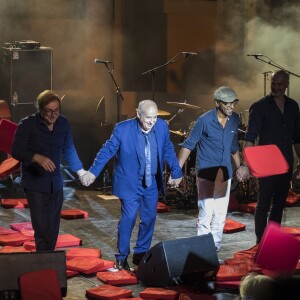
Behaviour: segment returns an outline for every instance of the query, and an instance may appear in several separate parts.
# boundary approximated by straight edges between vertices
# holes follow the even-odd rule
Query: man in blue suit
[[[91,184],[96,178],[110,159],[115,156],[115,164],[113,172],[113,194],[119,198],[121,202],[121,216],[118,226],[118,238],[115,268],[131,270],[126,259],[130,253],[130,240],[132,231],[135,225],[138,212],[140,217],[140,221],[137,240],[133,255],[133,263],[138,265],[143,256],[150,249],[155,224],[158,198],[159,191],[164,193],[164,180],[163,175],[164,165],[164,161],[166,161],[171,170],[172,180],[170,184],[176,187],[180,183],[182,176],[182,171],[178,163],[173,145],[170,140],[169,130],[166,121],[157,118],[158,109],[156,103],[150,100],[144,100],[139,103],[136,118],[131,119],[121,122],[116,125],[110,138],[103,146],[98,153],[93,164],[87,173],[80,178],[83,185],[87,186]]]

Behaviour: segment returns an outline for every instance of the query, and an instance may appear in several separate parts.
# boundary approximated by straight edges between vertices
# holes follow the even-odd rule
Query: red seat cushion
[[[35,271],[27,273],[20,276],[19,280],[19,284],[22,300],[61,300],[62,298],[60,285],[58,277],[56,270],[50,269],[43,270]]]
[[[22,222],[20,223],[13,223],[10,225],[12,229],[20,232],[20,230],[33,230],[32,223],[30,222]]]
[[[249,268],[247,265],[243,264],[239,265],[220,265],[220,268],[217,274],[216,275],[216,281],[238,281],[242,279],[242,277],[243,277],[249,273]]]
[[[240,204],[239,209],[242,212],[253,214],[254,214],[257,204],[257,202],[251,202],[253,203]]]
[[[88,299],[95,300],[99,299],[106,300],[117,300],[121,298],[128,298],[132,296],[132,290],[125,289],[120,287],[116,287],[111,285],[105,284],[101,285],[101,286],[87,290],[86,291],[86,295],[85,295]]]
[[[0,226],[0,235],[11,234],[17,233],[13,230],[11,229],[10,229]]]
[[[69,220],[71,219],[75,219],[84,218],[88,217],[88,212],[82,210],[76,209],[70,209],[66,210],[62,210],[61,213],[61,218]]]
[[[170,211],[170,207],[165,204],[161,202],[158,202],[157,207],[157,212],[166,212]]]
[[[136,277],[133,273],[126,270],[119,270],[121,271],[113,272],[109,272],[111,271],[105,272],[98,272],[96,275],[98,279],[104,283],[111,284],[111,285],[128,284],[136,284],[138,281]]]
[[[259,146],[248,147],[244,148],[244,157],[247,164],[252,175],[259,178],[278,174],[282,174],[288,172],[289,166],[285,158],[278,147],[275,145],[263,145]]]
[[[27,252],[31,252],[27,250],[22,246],[5,246],[0,249],[0,253],[12,253]]]
[[[150,287],[148,288],[147,288],[143,291],[139,293],[139,296],[144,299],[168,299],[173,300],[177,298],[178,292],[173,290],[162,288],[158,288]]]
[[[21,199],[15,198],[11,198],[9,199],[2,199],[1,202],[1,206],[4,208],[28,208],[28,203],[26,198],[19,198]]]
[[[226,219],[226,220],[223,231],[225,233],[233,233],[241,231],[244,231],[246,227],[246,225],[231,219],[227,218]]]
[[[58,235],[57,243],[56,244],[56,248],[61,248],[74,246],[78,246],[82,244],[82,240],[73,235],[69,234],[62,234]]]
[[[66,255],[67,260],[79,257],[93,257],[100,258],[101,256],[101,250],[98,248],[71,248],[67,250]]]
[[[28,237],[25,236],[21,234],[18,233],[14,233],[16,234],[2,235],[0,237],[0,245],[15,246],[19,246],[24,244],[24,242],[28,240]]]
[[[0,178],[4,178],[13,173],[19,170],[20,166],[20,162],[17,160],[11,157],[6,159],[0,164]]]
[[[4,152],[5,153],[11,154],[13,140],[15,132],[17,128],[17,124],[9,120],[5,119],[1,119],[0,122],[0,151]]]
[[[259,247],[256,253],[255,257],[255,261],[259,264],[261,268],[274,272],[292,274],[296,268],[298,261],[300,257],[300,241],[295,238],[294,236],[283,231],[278,224],[273,222],[269,222],[267,227],[259,244]]]

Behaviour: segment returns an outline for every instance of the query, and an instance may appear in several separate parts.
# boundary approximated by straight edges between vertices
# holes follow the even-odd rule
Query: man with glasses
[[[199,212],[197,226],[197,234],[200,235],[211,233],[214,240],[216,250],[220,250],[224,224],[225,223],[230,194],[231,178],[233,174],[231,162],[231,157],[237,167],[236,176],[241,181],[248,176],[248,169],[241,165],[238,140],[237,139],[238,135],[239,117],[233,110],[238,101],[238,98],[234,90],[226,86],[221,86],[215,91],[213,96],[216,107],[203,114],[198,118],[193,127],[188,138],[182,143],[182,147],[178,159],[182,168],[194,147],[197,151],[196,158],[197,186],[198,190],[198,204]]]
[[[60,168],[62,153],[72,172],[77,172],[78,176],[84,175],[86,171],[83,170],[83,166],[78,156],[74,145],[68,120],[60,114],[61,106],[61,99],[53,91],[47,90],[37,96],[38,112],[23,119],[19,123],[15,135],[12,150],[12,156],[22,162],[22,183],[28,201],[34,233],[36,247],[36,251],[54,251],[59,231],[61,210],[63,203],[63,180]]]

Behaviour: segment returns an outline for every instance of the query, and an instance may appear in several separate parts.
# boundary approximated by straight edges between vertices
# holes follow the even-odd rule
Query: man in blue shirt
[[[63,204],[63,178],[60,170],[61,158],[63,155],[71,170],[81,176],[85,173],[74,146],[69,123],[65,117],[60,115],[61,105],[61,100],[53,91],[47,90],[38,95],[37,102],[39,111],[35,114],[28,116],[20,121],[15,134],[12,150],[12,156],[22,163],[22,182],[28,202],[31,216],[31,220],[34,232],[36,251],[54,251],[59,231],[61,209]]]
[[[164,194],[164,180],[163,173],[165,160],[170,168],[173,178],[171,185],[178,186],[181,180],[182,175],[182,171],[179,165],[173,145],[170,140],[169,130],[167,124],[164,120],[157,118],[158,109],[156,104],[151,100],[145,100],[140,102],[137,110],[137,117],[118,123],[115,127],[110,138],[103,146],[98,153],[93,164],[89,170],[81,179],[82,184],[86,186],[90,185],[100,173],[108,161],[115,156],[115,164],[113,172],[113,194],[120,198],[121,204],[121,217],[118,226],[118,239],[117,244],[118,250],[115,267],[118,269],[125,269],[130,270],[127,258],[130,253],[130,242],[131,234],[136,222],[137,215],[139,212],[140,220],[137,240],[133,255],[133,263],[138,265],[144,255],[149,249],[151,244],[156,218],[158,195],[159,191]]]
[[[241,165],[238,140],[238,128],[240,120],[238,114],[233,112],[233,109],[238,102],[238,98],[234,90],[226,86],[221,86],[214,93],[215,108],[201,115],[197,120],[190,133],[189,137],[182,143],[182,147],[178,159],[182,168],[194,147],[197,151],[196,158],[197,186],[198,190],[198,203],[199,213],[197,225],[197,234],[200,235],[211,233],[213,237],[215,245],[217,251],[220,250],[224,224],[226,219],[227,209],[229,201],[232,172],[231,157],[238,168],[236,173],[238,180],[243,180],[244,176],[248,174],[247,168]]]

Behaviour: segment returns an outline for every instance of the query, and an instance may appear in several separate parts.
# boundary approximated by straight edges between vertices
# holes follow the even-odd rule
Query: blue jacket
[[[115,156],[115,164],[113,172],[113,194],[120,198],[129,198],[137,193],[137,183],[140,179],[140,170],[143,166],[142,164],[143,160],[139,148],[137,136],[138,120],[134,118],[118,123],[115,127],[110,138],[103,146],[98,153],[90,170],[95,176],[98,176],[108,161]],[[173,145],[170,140],[169,130],[166,122],[161,119],[157,119],[157,121],[153,128],[157,142],[158,160],[158,171],[156,177],[159,191],[164,192],[164,180],[163,176],[164,166],[164,161],[166,161],[171,170],[172,178],[176,179],[182,177],[182,171],[179,165]]]

